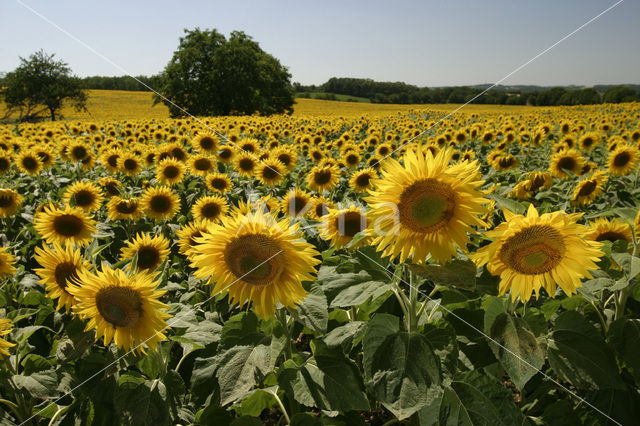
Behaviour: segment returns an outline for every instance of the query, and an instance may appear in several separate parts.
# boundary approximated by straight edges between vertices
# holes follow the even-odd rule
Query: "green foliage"
[[[154,103],[163,102],[168,106],[172,117],[185,115],[185,110],[194,116],[223,115],[292,113],[293,91],[290,84],[290,75],[286,68],[275,58],[262,50],[257,42],[243,32],[235,31],[231,33],[228,39],[214,29],[203,31],[197,28],[193,30],[185,30],[186,35],[180,39],[179,45],[172,58],[159,77],[159,91],[163,96],[154,95]]]
[[[78,110],[86,110],[86,95],[82,88],[80,79],[71,75],[71,70],[65,62],[54,60],[54,54],[49,55],[41,50],[31,55],[28,59],[20,58],[21,63],[14,71],[7,73],[0,83],[0,97],[6,104],[8,108],[7,117],[12,113],[18,111],[19,121],[32,121],[38,119],[43,113],[48,114],[52,120],[56,120],[58,112],[65,102],[69,102]]]

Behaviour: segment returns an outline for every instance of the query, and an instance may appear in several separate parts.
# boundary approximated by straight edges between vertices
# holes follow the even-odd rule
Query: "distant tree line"
[[[134,78],[130,76],[92,76],[81,78],[82,86],[85,89],[112,90],[137,91],[150,91],[144,84],[154,89],[158,86],[159,77],[155,75],[153,76],[137,76]]]
[[[542,88],[534,86],[525,86],[515,89],[502,86],[483,92],[487,87],[474,87],[464,86],[429,88],[412,85],[400,82],[378,82],[370,79],[350,78],[332,78],[320,86],[313,85],[305,86],[294,82],[294,90],[299,93],[309,92],[345,95],[367,98],[375,103],[418,104],[463,103],[469,102],[479,104],[532,105],[544,106],[565,105],[577,105],[598,104],[603,102],[614,103],[640,101],[640,91],[636,90],[637,86],[596,86],[592,88],[566,88],[562,87]]]

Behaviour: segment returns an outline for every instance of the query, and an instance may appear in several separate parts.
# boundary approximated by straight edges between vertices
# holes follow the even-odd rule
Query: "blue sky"
[[[161,71],[172,55],[185,28],[215,28],[227,36],[231,30],[242,30],[258,41],[263,49],[278,58],[292,72],[292,80],[307,84],[321,84],[332,76],[373,78],[382,81],[401,81],[422,86],[463,85],[495,82],[611,5],[617,0],[526,0],[494,1],[490,0],[376,1],[164,1],[79,1],[21,0],[132,74],[150,75]],[[581,85],[624,83],[640,83],[640,0],[625,1],[508,79],[502,84]],[[10,71],[18,65],[20,56],[25,57],[41,48],[66,61],[77,75],[123,75],[121,71],[47,23],[14,0],[0,0],[0,71]]]

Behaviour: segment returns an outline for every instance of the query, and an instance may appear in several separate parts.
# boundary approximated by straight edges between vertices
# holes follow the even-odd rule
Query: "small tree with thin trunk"
[[[8,110],[16,111],[19,121],[32,121],[41,118],[44,114],[50,116],[52,121],[59,117],[59,112],[65,103],[69,103],[79,111],[86,110],[86,93],[82,90],[81,81],[78,77],[73,76],[67,63],[54,60],[54,54],[49,55],[41,50],[31,55],[28,59],[20,57],[21,63],[14,71],[7,73],[0,83],[0,97],[5,103]]]

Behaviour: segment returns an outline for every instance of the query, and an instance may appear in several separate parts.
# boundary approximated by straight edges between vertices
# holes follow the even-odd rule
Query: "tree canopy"
[[[198,28],[194,30],[185,30],[186,35],[180,39],[178,48],[160,76],[160,93],[168,99],[155,95],[155,103],[164,102],[168,107],[173,117],[185,115],[181,108],[194,115],[223,115],[291,113],[294,101],[289,72],[277,59],[262,50],[257,42],[243,32],[233,31],[227,39],[215,29],[203,31]]]
[[[13,71],[6,74],[2,81],[0,92],[0,98],[6,103],[9,113],[17,113],[20,121],[30,121],[38,118],[44,113],[48,114],[52,121],[59,117],[59,111],[67,101],[78,110],[86,109],[86,95],[82,88],[80,79],[72,75],[69,65],[63,61],[54,59],[54,54],[50,55],[41,50],[31,55],[28,59],[20,57],[21,64]]]

